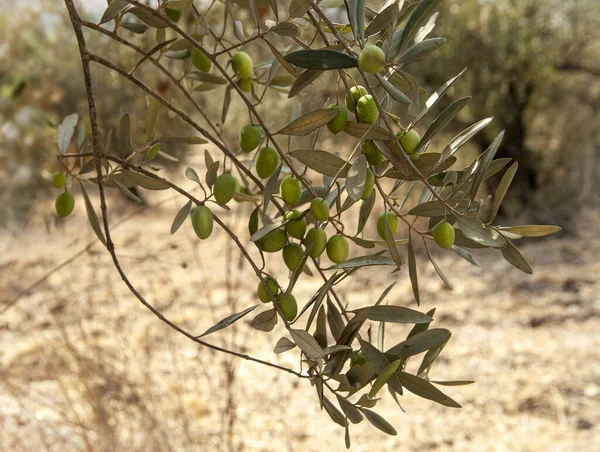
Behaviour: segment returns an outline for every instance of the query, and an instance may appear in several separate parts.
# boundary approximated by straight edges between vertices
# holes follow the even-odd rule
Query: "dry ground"
[[[106,252],[97,244],[30,292],[0,318],[0,451],[74,450],[212,451],[216,450],[281,451],[344,450],[343,431],[319,410],[314,388],[288,374],[202,349],[164,325],[133,298],[117,275]],[[353,450],[568,451],[600,449],[600,282],[600,241],[591,232],[579,239],[565,238],[523,247],[536,272],[531,278],[510,267],[497,254],[477,253],[485,269],[476,268],[453,254],[436,253],[455,290],[445,290],[424,257],[419,264],[423,312],[437,306],[435,325],[453,330],[453,337],[430,375],[438,379],[474,379],[475,385],[444,388],[464,409],[449,409],[409,394],[401,399],[404,412],[386,395],[376,409],[398,429],[398,437],[388,437],[365,422],[351,427]],[[117,247],[126,271],[143,294],[167,316],[198,335],[222,317],[254,304],[255,279],[219,231],[212,242],[199,243],[188,224],[172,238],[167,231],[181,200],[138,215],[115,230]],[[53,268],[82,249],[92,239],[81,208],[76,217],[59,228],[31,224],[19,234],[4,233],[0,239],[0,306],[5,304]],[[296,351],[277,356],[270,351],[284,331],[280,324],[271,334],[251,330],[246,319],[210,337],[211,341],[292,367],[299,366]],[[362,270],[355,279],[340,289],[342,298],[356,307],[372,302],[393,279],[398,281],[388,300],[415,308],[406,271],[392,275],[386,272]],[[319,284],[307,279],[300,284],[297,299],[304,303]],[[245,237],[245,221],[231,215],[227,220]],[[388,342],[402,337],[406,330],[390,326]],[[113,220],[126,216],[124,212],[113,212]],[[282,265],[277,255],[270,265]]]

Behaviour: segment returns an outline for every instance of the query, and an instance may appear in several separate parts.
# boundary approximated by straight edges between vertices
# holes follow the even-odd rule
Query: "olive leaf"
[[[320,150],[293,150],[289,155],[316,172],[332,177],[338,175],[341,177],[346,177],[351,166],[344,160],[328,152]]]
[[[363,308],[352,312],[366,312],[369,320],[393,323],[428,323],[433,320],[430,316],[406,307],[390,305],[380,306],[374,306]]]
[[[346,190],[349,196],[352,200],[357,201],[361,198],[365,186],[367,171],[367,163],[365,155],[361,153],[351,167],[346,178]]]
[[[173,234],[180,228],[187,218],[191,209],[192,205],[192,200],[190,200],[180,209],[175,217],[171,226],[170,233]]]
[[[358,67],[358,63],[357,59],[344,53],[329,49],[320,49],[316,50],[310,49],[291,52],[284,57],[285,61],[295,66],[306,69],[325,70],[334,70]]]
[[[79,118],[77,113],[73,113],[65,117],[61,123],[58,128],[57,135],[57,142],[60,154],[66,154],[72,138],[74,134],[77,123]]]
[[[273,351],[274,351],[275,354],[280,354],[292,349],[296,347],[296,344],[291,341],[287,338],[283,337],[278,340],[278,341]]]
[[[436,402],[449,407],[460,408],[461,406],[452,399],[444,394],[427,381],[418,377],[405,372],[399,372],[398,377],[404,388],[416,395]]]
[[[203,337],[210,334],[225,328],[229,326],[246,315],[254,310],[258,305],[255,305],[244,310],[238,313],[233,314],[225,318],[218,322],[213,326],[206,330],[203,334],[197,337]]]
[[[278,317],[277,313],[275,309],[270,309],[270,310],[263,312],[259,314],[252,320],[251,325],[254,328],[261,331],[268,332],[272,331],[278,321]]]

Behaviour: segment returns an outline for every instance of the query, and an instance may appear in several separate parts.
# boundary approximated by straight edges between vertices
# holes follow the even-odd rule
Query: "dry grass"
[[[106,252],[96,245],[22,299],[0,319],[0,449],[9,451],[50,450],[150,450],[343,450],[343,431],[319,410],[315,389],[287,374],[217,354],[197,346],[166,327],[138,304],[120,281]],[[401,400],[405,413],[386,396],[377,409],[398,429],[398,437],[387,437],[365,422],[351,428],[354,450],[500,450],[589,450],[600,443],[600,404],[599,265],[600,241],[584,235],[581,239],[563,239],[524,247],[536,270],[533,278],[519,273],[495,255],[480,253],[483,271],[454,256],[438,253],[440,263],[454,284],[454,292],[445,290],[424,258],[419,268],[424,311],[437,306],[436,325],[451,328],[454,336],[430,374],[437,379],[475,379],[476,385],[445,388],[465,408],[456,411],[407,394]],[[118,252],[132,280],[165,315],[198,334],[226,315],[254,304],[255,279],[219,231],[209,244],[195,240],[189,226],[170,237],[167,230],[180,203],[178,199],[141,214],[115,230]],[[0,304],[6,303],[48,271],[84,247],[91,236],[82,209],[63,228],[46,230],[34,223],[19,235],[0,235]],[[299,362],[295,351],[275,357],[270,350],[284,331],[280,324],[272,334],[256,332],[244,320],[212,337],[214,342],[295,368]],[[357,306],[371,301],[396,277],[398,282],[389,301],[414,306],[406,271],[394,275],[364,270],[339,290],[343,299]],[[319,284],[308,279],[299,286],[297,299],[304,303]],[[231,214],[225,219],[245,238],[245,221]],[[407,333],[400,328],[389,327],[387,343]],[[282,267],[279,256],[272,256],[271,265]],[[114,209],[113,220],[126,214]],[[285,279],[286,273],[280,268],[277,275]]]

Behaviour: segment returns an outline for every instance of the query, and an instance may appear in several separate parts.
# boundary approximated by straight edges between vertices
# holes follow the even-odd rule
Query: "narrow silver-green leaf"
[[[100,21],[100,25],[108,22],[115,18],[117,15],[127,8],[131,4],[126,0],[113,0],[107,7],[103,14],[103,15]]]
[[[397,64],[405,64],[412,61],[418,60],[425,57],[434,52],[443,46],[446,42],[446,38],[430,38],[432,39],[427,39],[415,44],[407,49],[398,59]]]
[[[173,234],[180,228],[187,218],[191,209],[192,205],[192,199],[180,209],[175,217],[171,226],[170,233]]]
[[[307,135],[316,129],[325,125],[335,117],[339,113],[337,110],[327,109],[322,109],[318,110],[315,110],[296,119],[276,133],[276,134],[287,135],[302,136]]]
[[[392,436],[396,436],[397,432],[392,425],[388,423],[385,419],[375,412],[370,410],[366,408],[361,408],[362,412],[370,423],[375,427],[385,433]]]
[[[174,38],[169,40],[161,42],[156,45],[152,48],[146,53],[144,55],[135,65],[129,72],[130,75],[145,61],[163,48],[167,46],[176,40],[178,38]]]
[[[554,234],[562,230],[559,226],[547,225],[522,225],[524,226],[502,227],[498,229],[504,232],[504,231],[524,237],[542,237]]]
[[[60,154],[66,154],[68,150],[71,140],[74,134],[77,123],[79,118],[77,113],[73,113],[65,117],[59,126],[57,132],[57,142]]]
[[[293,52],[284,57],[285,61],[292,65],[306,69],[323,70],[333,70],[353,68],[358,66],[358,62],[356,58],[341,52],[329,49],[307,49]]]
[[[414,356],[439,346],[448,341],[451,335],[449,330],[441,328],[437,328],[435,329],[429,329],[415,334],[406,340],[389,349],[386,353],[397,355],[405,359],[411,356]]]
[[[496,216],[503,200],[513,179],[518,167],[518,162],[514,162],[507,170],[503,176],[497,188],[495,193],[490,216],[489,223],[492,223]]]
[[[472,97],[464,97],[453,102],[431,123],[414,152],[418,152],[424,148],[438,132],[442,130],[470,101]]]
[[[502,256],[512,265],[523,272],[528,274],[532,274],[533,272],[532,268],[524,257],[520,252],[510,241],[506,240],[506,246],[501,249]]]
[[[498,248],[500,248],[506,245],[506,240],[497,232],[490,228],[486,228],[482,221],[475,217],[467,217],[459,215],[456,219],[457,224],[463,232],[467,238],[483,245]]]
[[[442,3],[442,0],[422,0],[415,9],[411,15],[404,29],[400,43],[398,48],[401,50],[407,47],[413,40],[415,36],[420,29],[429,19]]]
[[[100,225],[100,223],[92,204],[86,191],[82,183],[80,182],[82,193],[84,198],[84,202],[88,219],[91,226],[98,239],[106,246],[106,241]]]
[[[220,330],[225,328],[242,318],[246,315],[254,310],[258,305],[255,305],[244,310],[238,313],[233,314],[223,319],[218,322],[213,326],[208,329],[201,335],[198,337],[203,337]]]
[[[360,311],[367,311],[367,319],[375,321],[382,321],[392,323],[428,323],[432,321],[431,317],[418,311],[412,310],[412,309],[400,306],[388,305],[383,306],[373,306],[361,309]]]
[[[401,360],[396,360],[390,364],[382,371],[374,382],[370,391],[368,394],[369,398],[375,398],[380,389],[383,387],[397,370],[402,362]]]
[[[367,171],[367,162],[364,154],[360,154],[351,167],[346,178],[346,190],[349,196],[352,200],[357,201],[361,198],[365,186]]]
[[[444,394],[427,381],[425,380],[405,372],[400,372],[398,375],[399,379],[405,389],[419,396],[436,402],[449,407],[460,408],[461,406],[451,398]]]
[[[339,177],[346,177],[350,168],[350,165],[342,159],[326,151],[318,150],[293,150],[289,155],[316,172],[332,177],[339,175]]]
[[[418,276],[416,262],[416,258],[414,250],[413,243],[411,239],[409,239],[408,248],[408,256],[409,276],[417,305],[420,305],[420,298],[418,282]]]
[[[428,98],[423,108],[412,123],[411,127],[418,123],[429,111],[440,99],[443,95],[448,89],[466,70],[466,67],[456,76],[452,78],[445,83]]]
[[[131,201],[141,204],[143,204],[143,201],[130,190],[117,180],[112,181],[114,182],[117,187],[125,197]]]

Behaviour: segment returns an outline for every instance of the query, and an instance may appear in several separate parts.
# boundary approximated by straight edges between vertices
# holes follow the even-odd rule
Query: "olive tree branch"
[[[96,166],[97,182],[99,191],[103,226],[106,240],[106,247],[120,276],[129,289],[143,305],[164,323],[176,331],[198,344],[214,350],[284,371],[302,378],[309,378],[307,376],[288,368],[224,348],[201,340],[172,322],[153,306],[141,295],[130,281],[121,266],[112,240],[108,218],[108,211],[104,186],[102,166],[102,159],[107,158],[100,146],[100,134],[97,122],[97,117],[95,101],[93,93],[90,61],[96,61],[93,55],[89,52],[82,29],[83,24],[75,6],[73,0],[64,0],[77,41],[81,60],[88,103],[89,116],[92,130],[92,138],[93,154]]]
[[[299,175],[286,153],[284,153],[255,107],[238,85],[218,61],[218,59],[204,48],[200,42],[182,29],[174,22],[165,16],[161,15],[156,9],[151,8],[136,0],[126,0],[127,2],[144,10],[165,22],[175,31],[193,45],[204,53],[226,80],[232,88],[236,91],[247,106],[250,112],[254,115],[264,131],[266,136],[270,140],[280,156],[281,160],[288,166],[294,175],[315,198],[316,196],[314,189],[304,178]]]

